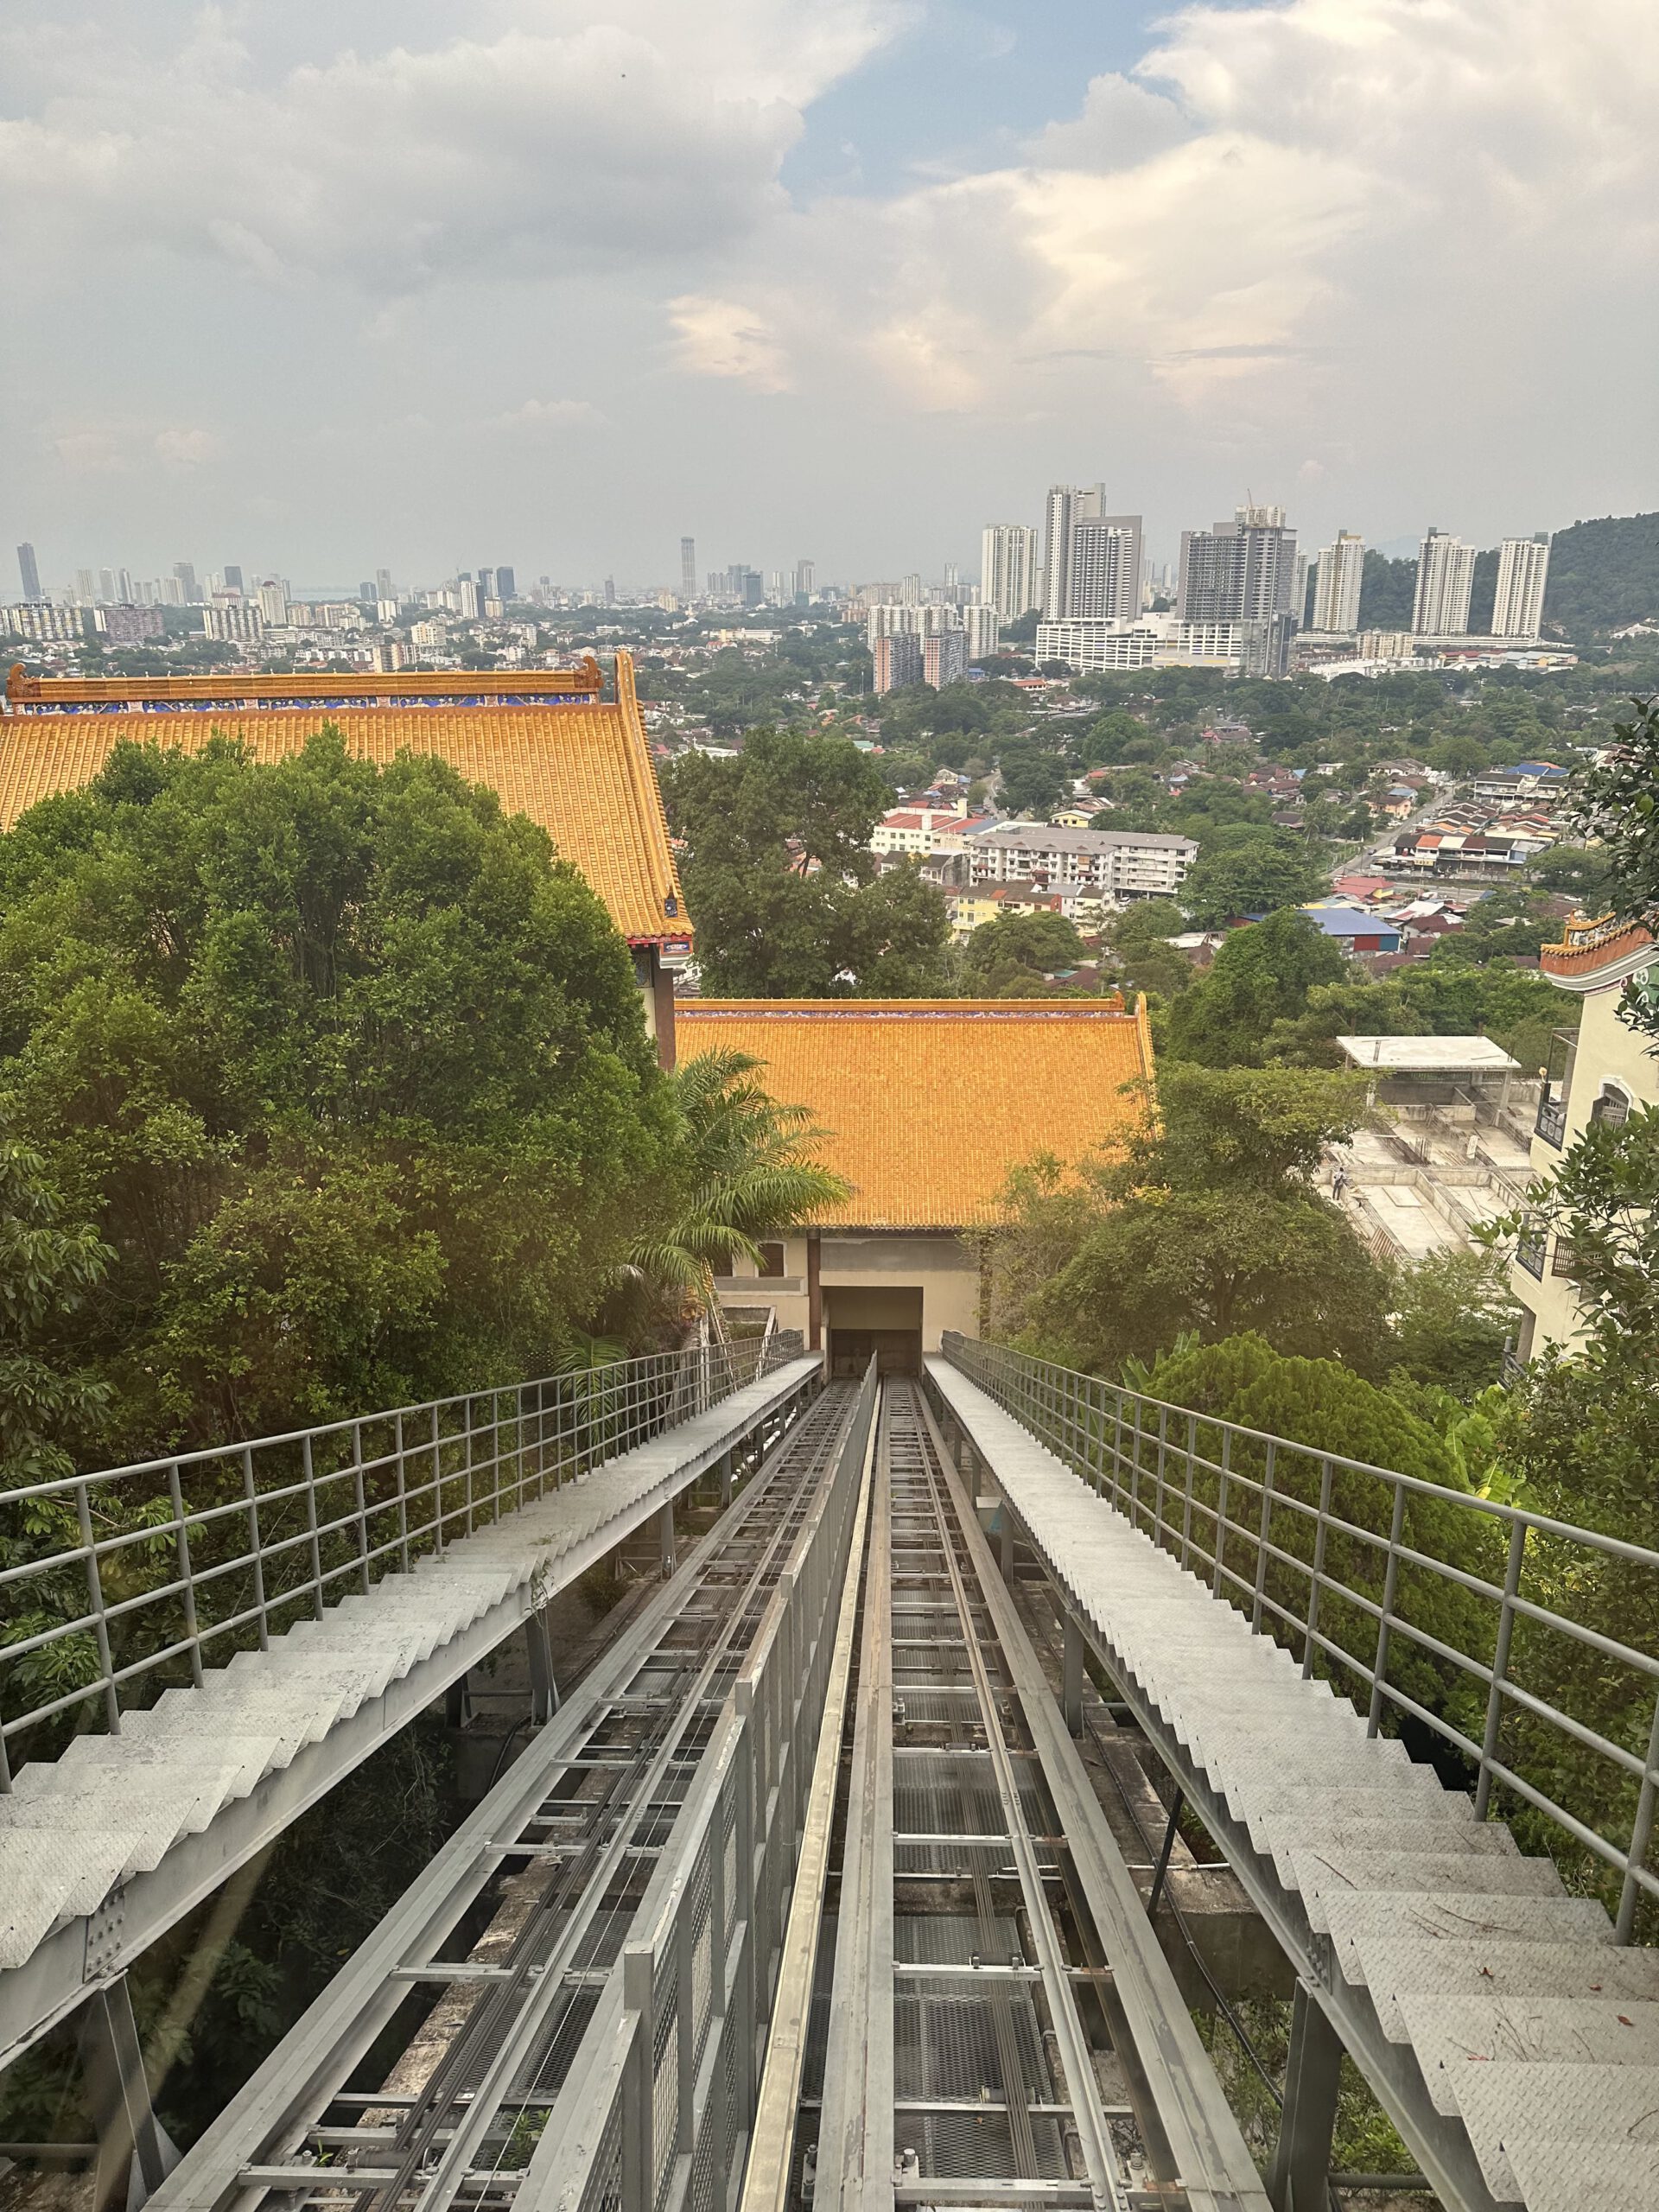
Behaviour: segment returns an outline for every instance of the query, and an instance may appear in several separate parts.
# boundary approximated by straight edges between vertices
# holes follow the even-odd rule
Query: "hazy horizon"
[[[678,536],[696,537],[699,570],[815,560],[820,581],[976,569],[984,522],[1039,519],[1047,482],[1104,480],[1120,509],[1144,513],[1155,561],[1250,492],[1284,505],[1310,553],[1345,526],[1378,545],[1412,544],[1431,522],[1478,543],[1659,505],[1650,362],[1659,18],[1636,0],[1586,0],[1571,14],[1523,0],[1303,0],[1175,10],[1051,0],[1039,11],[918,0],[483,0],[461,36],[437,0],[298,0],[281,11],[154,0],[140,25],[112,0],[17,0],[1,31],[0,173],[14,218],[0,534],[34,543],[48,588],[91,565],[162,575],[179,558],[351,584],[378,566],[423,582],[495,561],[569,585],[677,583]]]

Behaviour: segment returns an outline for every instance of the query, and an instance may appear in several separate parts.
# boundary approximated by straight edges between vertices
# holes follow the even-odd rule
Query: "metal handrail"
[[[216,1663],[357,1592],[599,1467],[733,1393],[761,1372],[761,1340],[712,1340],[705,1333],[682,1349],[84,1474],[0,1489],[0,1795],[11,1788],[11,1740],[34,1730],[28,1757],[54,1757],[71,1719],[120,1733],[123,1713],[176,1683],[202,1683],[209,1646]]]
[[[1651,1618],[1659,1601],[1659,1550],[1174,1404],[1012,1350],[946,1333],[944,1354],[1158,1545],[1249,1618],[1251,1628],[1300,1653],[1305,1678],[1318,1671],[1363,1710],[1374,1736],[1388,1713],[1424,1727],[1471,1764],[1478,1817],[1490,1817],[1500,1790],[1617,1874],[1616,1936],[1630,1941],[1640,1900],[1659,1901],[1659,1872],[1652,1862],[1659,1797],[1659,1651],[1643,1650],[1563,1611],[1551,1599],[1614,1567],[1635,1578],[1637,1618]],[[1572,1745],[1588,1757],[1588,1772],[1567,1804],[1559,1801],[1561,1751]],[[1588,1700],[1589,1713],[1568,1712],[1549,1690],[1561,1681]]]

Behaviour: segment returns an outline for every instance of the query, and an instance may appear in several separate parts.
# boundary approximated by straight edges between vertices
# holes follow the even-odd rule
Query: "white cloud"
[[[588,401],[573,398],[543,399],[533,397],[493,418],[493,427],[503,430],[536,432],[598,425],[607,420],[600,410]]]
[[[157,433],[153,441],[153,451],[163,463],[171,467],[194,467],[216,457],[221,449],[221,442],[216,435],[204,429],[168,429]]]
[[[73,475],[96,475],[124,473],[128,464],[118,440],[110,431],[85,429],[66,431],[50,437],[49,444],[65,469]]]
[[[762,315],[753,308],[722,299],[686,294],[669,302],[669,316],[676,335],[678,364],[695,373],[739,381],[760,392],[775,393],[792,388],[785,349]]]
[[[1133,75],[1095,79],[1077,117],[1037,133],[1021,165],[929,183],[884,201],[832,200],[777,225],[749,262],[753,281],[722,283],[723,315],[738,327],[747,302],[765,317],[770,376],[810,391],[867,384],[886,401],[921,410],[1046,406],[1072,413],[1106,374],[1138,379],[1141,403],[1257,425],[1345,404],[1395,408],[1400,350],[1439,359],[1442,407],[1461,410],[1459,361],[1479,362],[1497,380],[1536,345],[1550,296],[1591,289],[1608,302],[1641,283],[1656,241],[1659,151],[1649,121],[1659,84],[1659,15],[1647,0],[1274,0],[1274,5],[1190,7],[1172,19]],[[683,349],[687,365],[735,372]]]
[[[10,34],[10,57],[44,86],[34,111],[0,122],[0,187],[20,236],[37,235],[55,251],[133,242],[208,252],[268,283],[343,273],[369,289],[391,291],[491,265],[521,273],[640,256],[682,254],[741,238],[776,203],[778,166],[801,131],[804,105],[874,50],[906,18],[894,0],[597,0],[591,5],[509,0],[499,34],[371,54],[346,50],[267,79],[215,10],[202,14],[172,52],[112,20],[100,41],[67,40],[57,29]]]

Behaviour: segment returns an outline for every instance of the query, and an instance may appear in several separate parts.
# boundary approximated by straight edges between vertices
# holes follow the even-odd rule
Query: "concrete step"
[[[1523,2000],[1547,1997],[1659,2002],[1659,1952],[1613,1945],[1610,1925],[1603,1941],[1570,1942],[1483,1939],[1469,1941],[1377,1935],[1358,1937],[1356,1946],[1361,1972],[1387,2037],[1395,2042],[1408,2039],[1401,2005],[1407,1995],[1415,1993]]]
[[[1508,2146],[1506,2157],[1527,2212],[1583,2212],[1592,2205],[1596,2212],[1651,2212],[1659,2196],[1659,2156],[1651,2145],[1529,2136]]]
[[[1522,2150],[1524,2158],[1542,2145],[1599,2147],[1610,2145],[1645,2151],[1650,2161],[1649,2205],[1656,2200],[1652,2177],[1659,2172],[1659,2073],[1649,2068],[1497,2062],[1468,2069],[1468,2078],[1459,2082],[1459,2110],[1488,2186],[1500,2202],[1528,2202],[1529,2212],[1540,2212],[1524,2195],[1510,2157],[1511,2145]],[[1576,2205],[1599,2204],[1581,2183]]]
[[[1357,1944],[1362,1937],[1437,1938],[1460,1944],[1473,1941],[1612,1945],[1612,1923],[1595,1900],[1560,1896],[1483,1896],[1459,1890],[1449,1894],[1402,1891],[1333,1892],[1325,1899],[1325,1918],[1339,1969],[1350,1982],[1364,1979]]]
[[[1325,1853],[1294,1847],[1290,1855],[1311,1925],[1321,1933],[1328,1927],[1328,1907],[1333,1896],[1433,1892],[1446,1897],[1458,1894],[1478,1897],[1483,1903],[1502,1897],[1558,1897],[1565,1894],[1557,1869],[1549,1859],[1433,1853],[1362,1851]]]
[[[1659,2068],[1659,2003],[1600,1998],[1442,1996],[1419,1993],[1402,1997],[1398,2005],[1437,2109],[1448,2113],[1460,2111],[1460,2091],[1472,2068],[1498,2063],[1561,2066],[1589,2064]]]

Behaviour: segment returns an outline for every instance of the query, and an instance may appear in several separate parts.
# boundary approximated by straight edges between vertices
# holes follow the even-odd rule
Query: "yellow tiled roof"
[[[586,705],[311,709],[177,712],[25,712],[0,716],[0,829],[9,830],[25,809],[48,795],[82,785],[99,774],[116,743],[126,738],[194,752],[217,732],[242,739],[259,760],[276,760],[300,751],[308,738],[330,723],[340,729],[350,753],[384,766],[404,751],[442,757],[470,780],[493,787],[508,812],[522,812],[541,825],[606,904],[620,932],[633,942],[688,938],[690,933],[626,655],[618,654],[617,700]],[[118,697],[131,687],[111,678],[109,690]]]
[[[855,1185],[853,1198],[823,1218],[874,1228],[961,1227],[995,1220],[1008,1170],[1044,1151],[1072,1161],[1123,1131],[1140,1110],[1121,1086],[1154,1071],[1146,1018],[1086,1001],[688,1001],[677,1005],[677,1052],[682,1063],[702,1053],[736,1049],[766,1063],[765,1085],[781,1103],[805,1104],[829,1135],[821,1156]]]

